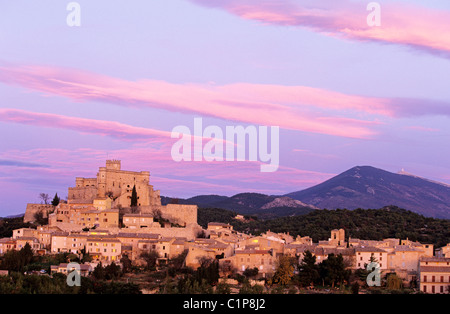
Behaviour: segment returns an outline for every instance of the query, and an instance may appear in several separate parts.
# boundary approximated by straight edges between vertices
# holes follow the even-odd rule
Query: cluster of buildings
[[[158,253],[158,263],[163,263],[184,253],[186,267],[196,268],[206,259],[218,259],[222,275],[257,268],[259,275],[264,277],[274,273],[280,256],[293,256],[301,261],[305,252],[310,251],[319,263],[328,258],[329,254],[342,255],[347,267],[352,270],[363,269],[371,262],[377,262],[382,273],[395,273],[407,283],[416,281],[421,291],[428,293],[450,293],[450,243],[436,250],[433,245],[391,238],[380,241],[346,238],[344,229],[332,230],[329,240],[314,243],[309,236],[293,238],[290,234],[269,232],[256,236],[234,231],[232,225],[212,222],[204,229],[197,224],[197,206],[174,204],[162,205],[159,194],[149,183],[149,172],[122,171],[120,161],[106,161],[106,167],[100,167],[96,178],[76,178],[76,186],[69,189],[68,201],[57,205],[28,204],[24,220],[33,221],[34,216],[39,213],[48,218],[48,224],[35,228],[23,228],[14,230],[11,238],[0,239],[0,255],[12,249],[19,250],[28,243],[36,254],[55,254],[67,252],[78,255],[89,254],[94,263],[81,266],[84,274],[88,274],[99,261],[105,264],[113,262],[118,263],[126,255],[135,265],[144,264],[142,253],[153,251]],[[68,272],[64,265],[52,266],[52,272]],[[137,195],[137,205],[134,209],[130,203],[134,189]]]
[[[298,258],[300,263],[306,251],[312,252],[316,259],[316,263],[320,263],[331,254],[342,255],[347,268],[352,270],[365,269],[372,262],[377,263],[382,274],[394,273],[403,280],[407,287],[412,282],[417,283],[421,292],[450,294],[450,243],[443,247],[435,249],[433,245],[393,238],[384,239],[380,241],[351,238],[346,239],[344,229],[332,230],[329,239],[315,244],[309,236],[294,238],[288,234],[273,233],[269,231],[259,236],[250,236],[234,232],[231,225],[216,223],[209,223],[208,228],[210,236],[210,245],[190,247],[197,252],[196,256],[202,256],[198,251],[203,249],[205,255],[209,251],[219,253],[215,248],[222,243],[221,252],[230,252],[220,260],[223,270],[232,269],[242,272],[249,268],[258,268],[260,274],[264,276],[275,271],[276,263],[280,256],[290,256]],[[230,243],[233,249],[229,250]],[[227,245],[226,249],[223,244]]]

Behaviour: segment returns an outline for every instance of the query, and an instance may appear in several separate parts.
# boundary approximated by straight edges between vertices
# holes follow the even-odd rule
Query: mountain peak
[[[378,208],[393,205],[425,215],[440,218],[450,218],[450,185],[444,184],[406,173],[403,169],[400,175],[370,166],[356,166],[322,183],[307,189],[287,194],[285,195],[292,198],[317,207],[330,209],[345,208],[349,209],[364,208]]]

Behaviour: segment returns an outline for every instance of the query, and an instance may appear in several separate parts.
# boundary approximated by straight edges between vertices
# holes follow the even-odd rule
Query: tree
[[[40,199],[42,200],[41,203],[44,202],[44,204],[48,204],[49,199],[49,195],[45,193],[40,193],[39,196]]]
[[[95,279],[100,280],[106,279],[105,278],[105,269],[103,267],[101,262],[100,261],[94,269],[92,273],[92,275]]]
[[[213,285],[211,284],[216,284],[219,278],[219,264],[217,260],[211,258],[203,257],[199,259],[200,267],[198,267],[196,272],[195,275],[195,280],[201,283],[204,281],[208,284]]]
[[[239,291],[239,294],[261,294],[265,291],[264,290],[263,286],[256,284],[252,286],[247,280],[242,286]]]
[[[359,283],[356,281],[352,284],[351,288],[352,294],[359,294]]]
[[[158,208],[153,208],[152,210],[152,214],[154,221],[158,221],[158,223],[161,219],[162,221],[162,213],[160,209]]]
[[[38,225],[47,225],[48,223],[48,218],[44,217],[44,213],[41,211],[37,211],[39,212],[35,212],[33,216],[35,221]]]
[[[295,262],[294,258],[287,256],[281,256],[278,261],[276,270],[271,280],[272,285],[273,284],[280,284],[284,286],[290,283],[291,280],[294,274],[294,266]]]
[[[4,254],[1,266],[3,267],[1,268],[11,271],[21,271],[22,266],[21,263],[19,251],[13,250],[9,250]]]
[[[132,264],[131,260],[129,259],[128,255],[124,254],[123,255],[121,259],[120,258],[120,263],[122,263],[122,269],[124,273],[129,272],[131,270]]]
[[[140,257],[144,259],[147,264],[147,269],[150,270],[154,270],[156,267],[156,263],[158,258],[160,257],[158,252],[154,250],[151,249],[150,251],[144,252],[141,253]]]
[[[10,250],[5,253],[3,257],[2,263],[1,267],[10,271],[14,271],[23,272],[26,266],[33,261],[34,254],[32,249],[29,243],[27,242],[24,247],[19,250],[20,251],[14,250]]]
[[[256,277],[258,275],[259,271],[257,267],[253,267],[255,268],[250,268],[244,269],[246,270],[242,273],[247,277]]]
[[[119,265],[117,265],[113,262],[104,267],[105,277],[105,279],[110,280],[119,278],[121,275],[121,269]]]
[[[87,253],[86,247],[84,245],[83,249],[80,250],[81,259],[81,263],[86,263],[91,262],[93,258],[92,259],[92,255],[91,257],[88,251]]]
[[[317,282],[320,277],[319,272],[319,268],[317,264],[316,266],[316,258],[309,250],[304,252],[302,261],[299,265],[299,278],[300,284],[304,285],[305,286],[313,285]]]
[[[402,279],[395,274],[389,274],[387,277],[386,284],[386,288],[392,290],[399,290],[403,288],[403,284]]]
[[[56,207],[57,206],[58,206],[60,202],[60,198],[58,197],[57,193],[56,193],[51,203],[52,205]]]
[[[218,294],[231,294],[231,288],[229,284],[225,283],[218,283],[216,287],[216,291],[214,291]]]
[[[19,251],[23,264],[23,265],[27,265],[32,262],[34,254],[30,244],[27,241],[23,248]]]
[[[131,198],[131,202],[130,207],[137,207],[138,202],[138,198],[135,185],[134,184],[132,191]]]
[[[350,271],[346,270],[344,263],[344,260],[341,254],[337,255],[337,256],[332,253],[328,255],[328,258],[320,263],[319,267],[319,271],[321,278],[325,284],[330,284],[334,289],[335,283],[344,283],[342,282],[347,281],[350,275]]]

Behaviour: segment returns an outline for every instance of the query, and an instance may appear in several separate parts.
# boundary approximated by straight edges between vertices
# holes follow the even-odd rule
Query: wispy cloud
[[[23,110],[6,108],[0,108],[0,121],[18,123],[37,126],[57,128],[73,130],[83,133],[88,133],[117,138],[123,140],[131,140],[135,141],[146,140],[144,141],[167,139],[171,137],[171,132],[132,126],[118,122],[65,116],[56,114],[31,112]]]
[[[35,66],[13,66],[9,65],[0,67],[0,82],[18,85],[47,94],[63,96],[76,101],[100,101],[124,106],[156,108],[179,112],[192,113],[252,124],[277,126],[287,129],[355,138],[367,138],[377,134],[373,127],[379,124],[377,121],[363,120],[345,116],[341,110],[379,114],[389,114],[385,99],[348,95],[323,89],[300,86],[263,85],[244,83],[238,83],[220,86],[207,84],[174,84],[162,81],[150,80],[129,81],[85,71],[63,68]],[[147,135],[148,130],[138,130],[134,127],[116,135],[136,136]],[[99,134],[101,129],[113,126],[99,126]],[[121,130],[125,127],[117,125]]]
[[[108,150],[109,155],[122,160],[122,169],[133,171],[149,170],[151,175],[150,179],[155,188],[160,190],[162,195],[181,197],[212,193],[216,194],[231,195],[242,192],[256,192],[274,194],[283,194],[319,183],[333,176],[335,174],[311,171],[289,167],[280,166],[277,172],[269,173],[260,173],[260,162],[174,162],[170,155],[170,145],[164,145],[157,147],[145,142],[137,142],[126,148]],[[74,184],[75,177],[95,177],[98,167],[103,166],[106,158],[104,150],[91,148],[77,148],[71,149],[51,148],[24,150],[8,150],[0,153],[0,160],[12,160],[20,158],[23,162],[32,162],[52,165],[48,168],[35,168],[31,171],[25,168],[3,167],[3,180],[17,182],[34,186],[41,189],[58,185],[63,190]]]
[[[438,132],[439,130],[439,129],[427,127],[421,126],[409,126],[405,128],[407,129],[414,130],[422,132]]]
[[[48,165],[35,163],[31,162],[24,162],[16,160],[4,160],[0,159],[0,166],[14,167],[18,167],[35,168],[48,167]]]
[[[192,2],[203,6],[221,9],[244,19],[259,21],[263,23],[307,28],[325,35],[360,41],[373,41],[392,44],[396,44],[450,57],[450,37],[448,33],[450,26],[450,12],[431,9],[424,6],[388,1],[381,1],[381,26],[372,27],[367,24],[367,17],[370,12],[366,10],[368,1],[334,0],[315,1],[307,0],[284,0],[280,1],[266,0],[219,0],[215,1],[203,0],[189,0]]]

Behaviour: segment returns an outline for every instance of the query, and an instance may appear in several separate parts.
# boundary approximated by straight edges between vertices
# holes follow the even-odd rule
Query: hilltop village
[[[106,160],[106,167],[100,167],[95,178],[76,178],[74,187],[68,187],[68,199],[55,206],[48,204],[28,204],[23,222],[35,222],[38,216],[47,219],[48,223],[34,228],[22,228],[14,230],[12,237],[0,239],[0,256],[11,250],[20,250],[28,244],[36,255],[68,253],[80,256],[88,253],[91,261],[82,265],[83,275],[89,275],[100,262],[104,265],[114,263],[122,267],[121,261],[125,255],[133,265],[145,265],[145,253],[154,252],[157,256],[157,265],[163,265],[182,255],[184,267],[196,269],[206,260],[218,261],[221,280],[225,283],[231,273],[245,274],[254,269],[255,278],[271,278],[278,268],[283,257],[289,257],[301,264],[306,252],[312,254],[317,264],[327,260],[329,256],[342,256],[346,267],[353,272],[364,270],[372,262],[377,262],[382,275],[394,273],[406,287],[415,281],[417,290],[427,293],[450,293],[450,243],[439,249],[430,244],[414,242],[407,239],[390,238],[379,241],[346,238],[344,229],[332,230],[328,240],[313,243],[311,237],[267,232],[256,236],[235,231],[231,225],[211,221],[205,229],[197,224],[197,205],[161,204],[160,192],[150,185],[150,173],[146,171],[136,172],[122,170],[120,160]],[[51,267],[52,273],[60,272],[67,273],[66,264],[62,263]],[[244,219],[240,215],[235,219]]]

